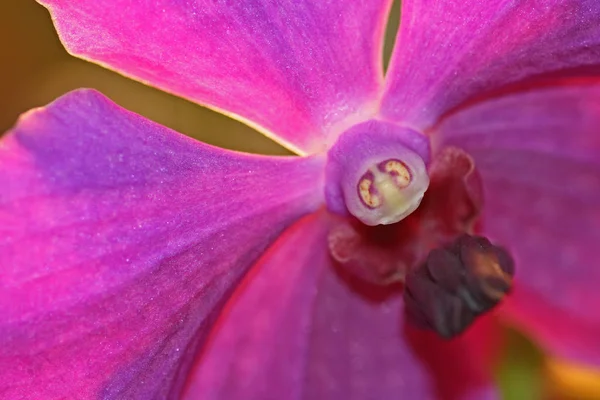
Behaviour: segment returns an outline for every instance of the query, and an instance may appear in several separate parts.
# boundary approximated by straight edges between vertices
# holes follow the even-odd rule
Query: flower
[[[498,309],[500,315],[534,334],[554,355],[594,365],[600,363],[599,316],[594,231],[600,221],[600,136],[597,129],[600,116],[600,9],[595,0],[511,1],[404,1],[398,41],[385,79],[379,56],[389,1],[236,2],[224,0],[45,0],[65,46],[73,53],[240,119],[295,151],[302,157],[263,157],[231,152],[201,144],[124,110],[95,91],[81,90],[65,95],[47,107],[27,113],[0,143],[0,339],[0,393],[7,398],[353,398],[493,398],[496,394],[486,370],[487,352],[493,349],[493,321],[484,317],[451,343],[405,323],[404,304],[412,321],[451,337],[475,320],[481,305],[502,297],[512,279],[511,255],[518,271],[512,296]],[[405,295],[396,283],[406,281]]]

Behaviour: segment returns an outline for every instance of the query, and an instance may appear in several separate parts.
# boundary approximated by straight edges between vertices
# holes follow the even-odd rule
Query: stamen
[[[514,262],[505,250],[490,243],[488,239],[482,237],[462,235],[452,245],[431,251],[425,263],[419,268],[407,275],[404,294],[406,311],[411,321],[422,327],[433,330],[445,338],[451,338],[461,333],[479,316],[489,311],[498,304],[511,289],[514,272]]]
[[[382,208],[377,212],[380,216],[377,221],[381,224],[389,224],[397,222],[415,210],[419,205],[423,197],[424,191],[415,194],[413,190],[404,190],[411,184],[412,178],[412,174],[404,162],[394,159],[381,162],[370,168],[360,179],[357,186],[359,197],[366,207],[373,209]],[[429,181],[426,173],[418,184],[419,187],[426,186]]]
[[[363,208],[355,206],[351,198],[347,203],[350,212],[367,225],[392,224],[403,219],[417,209],[429,184],[429,180],[424,163],[419,157],[404,150],[404,161],[393,159],[383,161],[371,166],[359,181],[358,185],[360,198],[367,207]],[[361,187],[372,175],[368,195],[363,197],[364,192]],[[368,203],[377,204],[372,206]]]
[[[366,172],[363,176],[359,182],[358,187],[359,196],[366,206],[372,208],[376,208],[382,205],[382,199],[377,190],[375,184],[375,178],[373,172]]]
[[[380,121],[370,121],[353,127],[342,135],[329,152],[327,171],[327,185],[326,192],[329,210],[343,215],[349,213],[365,224],[371,226],[393,224],[403,219],[417,209],[429,184],[426,163],[429,157],[429,148],[428,139],[422,134],[400,126]]]
[[[407,166],[402,161],[393,159],[384,162],[379,165],[379,170],[387,172],[388,175],[392,177],[397,187],[404,188],[408,186],[412,179],[412,175],[409,170]]]

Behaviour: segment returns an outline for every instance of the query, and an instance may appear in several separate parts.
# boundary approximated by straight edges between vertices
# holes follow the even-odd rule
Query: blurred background
[[[124,107],[180,132],[218,146],[256,153],[273,154],[290,154],[285,149],[246,126],[212,111],[123,77],[113,72],[87,62],[69,56],[61,45],[53,28],[47,10],[32,0],[0,0],[0,48],[2,60],[0,64],[0,132],[4,132],[12,126],[20,114],[31,108],[47,104],[58,96],[76,88],[87,87],[97,89]]]
[[[230,149],[262,154],[290,154],[289,152],[245,125],[189,102],[133,81],[95,65],[73,58],[66,53],[55,34],[47,11],[33,0],[0,0],[0,94],[0,134],[11,128],[20,114],[32,108],[44,105],[61,95],[76,88],[87,87],[99,90],[124,107],[143,115],[150,119],[205,142]],[[497,368],[497,376],[503,390],[504,398],[512,400],[547,399],[600,399],[600,374],[595,374],[581,367],[567,365],[545,357],[540,349],[524,336],[506,327],[506,340],[508,345]],[[390,53],[398,23],[399,7],[396,1],[390,23],[386,54]]]

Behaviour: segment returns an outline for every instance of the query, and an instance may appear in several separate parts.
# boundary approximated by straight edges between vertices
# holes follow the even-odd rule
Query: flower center
[[[330,210],[341,215],[351,214],[365,224],[370,226],[392,224],[402,220],[417,209],[429,184],[426,163],[429,158],[429,145],[426,136],[412,130],[389,123],[373,120],[354,126],[343,134],[328,153],[327,178],[327,187],[326,191],[328,206]]]
[[[333,223],[328,236],[330,254],[337,263],[339,272],[369,286],[396,288],[403,292],[408,320],[419,326],[430,329],[447,338],[461,333],[479,316],[495,306],[510,290],[514,269],[512,260],[507,252],[475,234],[482,205],[482,185],[471,157],[459,148],[445,148],[430,162],[428,138],[414,131],[383,122],[369,121],[344,133],[328,155],[326,194],[328,208],[333,214]]]

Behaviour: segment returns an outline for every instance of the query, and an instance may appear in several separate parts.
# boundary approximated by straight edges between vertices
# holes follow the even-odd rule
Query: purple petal
[[[373,114],[382,81],[381,50],[386,16],[390,1],[318,0],[278,2],[267,0],[248,1],[172,0],[141,1],[135,0],[39,0],[50,9],[62,41],[70,52],[80,57],[101,63],[126,75],[223,112],[249,124],[293,150],[306,153],[319,151],[348,125]]]
[[[229,303],[210,339],[189,382],[185,399],[391,399],[399,397],[410,399],[430,399],[440,394],[440,398],[465,399],[482,399],[495,398],[494,390],[490,385],[480,359],[470,350],[480,350],[476,336],[450,342],[413,332],[411,339],[418,348],[414,350],[403,336],[401,296],[382,289],[369,288],[366,293],[335,272],[326,244],[329,225],[325,213],[306,217],[287,231],[252,270]],[[455,378],[453,387],[438,382],[429,371],[437,366],[438,370],[445,370],[445,376]],[[438,352],[425,361],[420,358],[424,346],[433,346]]]
[[[597,266],[598,254],[598,230],[600,223],[600,82],[589,80],[570,85],[542,88],[529,92],[492,99],[463,110],[445,120],[434,133],[434,146],[453,145],[463,148],[473,156],[484,183],[483,232],[506,246],[516,259],[517,290],[511,307],[520,323],[536,334],[556,353],[600,366],[600,270]]]
[[[577,68],[581,72],[600,74],[600,3],[596,0],[552,0],[535,2],[507,0],[489,1],[467,0],[458,1],[406,0],[402,2],[401,26],[396,47],[388,72],[387,88],[382,107],[382,114],[388,118],[407,122],[412,126],[423,129],[429,127],[442,114],[466,100],[487,91],[537,75],[553,72],[567,73],[571,69]]]
[[[95,91],[84,90],[68,94],[44,109],[30,111],[0,143],[0,322],[0,392],[3,398],[136,398],[174,398],[179,393],[192,359],[227,294],[249,266],[289,223],[323,204],[322,159],[312,158],[250,156],[207,146],[122,109]]]

